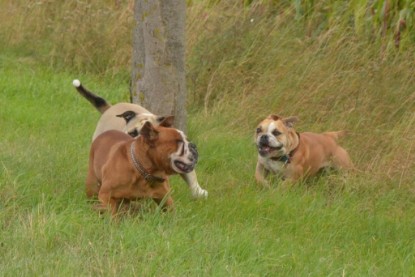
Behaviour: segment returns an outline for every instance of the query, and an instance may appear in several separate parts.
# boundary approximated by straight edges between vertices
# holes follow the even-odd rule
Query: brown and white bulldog
[[[74,80],[73,84],[77,91],[93,105],[101,114],[101,115],[92,138],[93,141],[101,134],[109,130],[116,130],[124,132],[133,137],[137,137],[140,133],[143,126],[146,122],[150,122],[155,126],[159,125],[163,121],[172,123],[171,116],[161,116],[155,115],[140,105],[128,103],[118,103],[114,105],[109,104],[106,100],[98,96],[84,87],[79,80]],[[202,189],[198,182],[196,173],[194,170],[188,173],[182,173],[180,175],[188,185],[193,197],[198,198],[206,198],[208,194],[207,190]]]
[[[122,132],[115,130],[107,131],[97,137],[92,143],[90,153],[88,174],[86,180],[86,188],[87,196],[91,197],[98,193],[98,198],[101,203],[100,209],[110,209],[115,216],[121,204],[127,202],[144,198],[151,198],[158,204],[163,203],[163,210],[168,210],[173,204],[173,200],[169,194],[170,190],[168,176],[176,173],[185,174],[194,170],[198,157],[196,146],[188,141],[185,135],[177,129],[164,127],[162,121],[160,126],[154,126],[149,122],[145,122],[138,137],[134,138]]]
[[[329,166],[348,169],[354,167],[346,150],[337,144],[335,141],[346,133],[344,131],[334,132],[327,132],[319,134],[310,132],[298,133],[294,130],[293,125],[299,119],[296,117],[283,118],[277,115],[270,115],[259,124],[256,130],[255,141],[258,151],[258,160],[256,168],[256,180],[266,186],[270,185],[265,178],[271,173],[293,181],[300,179],[300,178],[314,175],[322,169]]]

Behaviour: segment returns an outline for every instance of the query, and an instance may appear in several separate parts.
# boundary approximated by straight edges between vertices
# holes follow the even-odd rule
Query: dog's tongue
[[[261,146],[259,149],[259,154],[263,156],[267,154],[271,151],[271,148],[268,146]]]
[[[182,171],[187,173],[193,170],[194,169],[194,165],[190,165],[189,163],[189,165],[179,161],[175,161],[175,163],[176,167],[180,169]]]
[[[270,151],[270,147],[268,146],[263,146],[262,148],[261,146],[261,151],[265,152],[269,152]]]

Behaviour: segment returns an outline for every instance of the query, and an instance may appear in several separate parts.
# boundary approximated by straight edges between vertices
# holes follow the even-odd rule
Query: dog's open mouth
[[[175,161],[174,162],[175,167],[184,173],[188,173],[192,171],[194,168],[194,164],[187,164],[183,162],[177,160]]]
[[[281,146],[277,147],[273,147],[268,145],[259,145],[258,147],[258,151],[261,156],[265,156],[270,153],[274,151],[280,150],[283,147]]]

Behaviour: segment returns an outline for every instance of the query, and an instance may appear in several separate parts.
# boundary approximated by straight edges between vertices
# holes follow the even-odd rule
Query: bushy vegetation
[[[189,136],[198,145],[200,160],[197,170],[200,183],[210,192],[208,201],[192,201],[185,185],[179,178],[172,178],[176,211],[167,215],[160,215],[149,202],[144,212],[115,223],[93,212],[84,197],[83,184],[87,167],[88,147],[99,114],[71,87],[71,80],[78,77],[89,87],[113,103],[128,100],[133,1],[40,1],[0,1],[0,104],[0,271],[5,276],[61,275],[210,276],[326,276],[330,275],[375,276],[415,275],[414,212],[415,118],[414,31],[413,27],[414,4],[410,1],[188,1],[187,62],[189,125]],[[271,113],[300,116],[297,131],[349,130],[349,136],[340,141],[350,153],[358,171],[348,175],[336,172],[289,187],[279,186],[278,179],[270,190],[258,188],[253,177],[256,160],[253,133],[259,120]]]
[[[356,162],[361,169],[376,173],[374,178],[407,184],[415,177],[410,169],[414,164],[412,143],[396,143],[396,138],[412,141],[411,127],[414,121],[414,104],[413,47],[403,50],[395,47],[392,40],[380,36],[362,37],[354,31],[353,25],[332,24],[323,29],[315,27],[312,36],[304,25],[311,23],[305,19],[296,20],[296,9],[279,9],[253,2],[248,8],[240,5],[219,5],[210,8],[208,12],[198,6],[190,8],[189,29],[197,31],[189,34],[188,77],[192,107],[203,110],[205,115],[212,114],[224,118],[229,129],[245,132],[257,123],[259,118],[272,112],[298,115],[302,121],[299,128],[310,130],[345,129],[350,131],[351,136],[347,139]],[[412,29],[406,33],[406,39],[410,39]],[[342,18],[349,17],[347,12]]]

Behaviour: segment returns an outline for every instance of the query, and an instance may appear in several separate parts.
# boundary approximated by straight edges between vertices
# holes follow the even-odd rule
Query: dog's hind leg
[[[337,147],[332,156],[332,161],[335,167],[341,169],[347,169],[345,170],[351,169],[354,167],[349,155],[347,151],[343,148],[339,146],[340,147]]]

